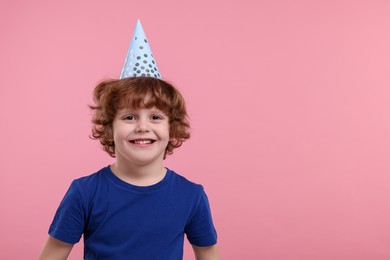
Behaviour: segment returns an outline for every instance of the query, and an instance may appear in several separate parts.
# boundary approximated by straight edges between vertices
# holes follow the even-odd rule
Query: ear
[[[173,135],[172,137],[172,132],[170,132],[169,135],[169,142],[175,142],[176,140],[176,139]]]
[[[178,142],[177,138],[173,137],[172,136],[169,140],[169,143],[174,146],[176,146],[176,145]]]
[[[113,133],[113,126],[112,124],[108,126],[106,126],[106,136],[108,140],[113,141],[114,138]]]

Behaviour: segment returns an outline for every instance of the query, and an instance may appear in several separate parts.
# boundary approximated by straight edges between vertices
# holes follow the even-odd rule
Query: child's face
[[[115,144],[115,153],[117,162],[121,161],[125,163],[130,163],[136,165],[146,165],[156,163],[162,163],[165,151],[169,141],[169,120],[165,113],[154,107],[135,110],[130,108],[118,110],[113,122],[113,137]]]

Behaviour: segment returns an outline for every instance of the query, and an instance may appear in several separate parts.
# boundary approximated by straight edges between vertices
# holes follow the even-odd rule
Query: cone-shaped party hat
[[[158,78],[161,79],[161,76],[159,72],[150,47],[144,31],[140,21],[138,19],[131,41],[122,71],[120,75],[120,79],[130,77],[139,77],[141,76]]]

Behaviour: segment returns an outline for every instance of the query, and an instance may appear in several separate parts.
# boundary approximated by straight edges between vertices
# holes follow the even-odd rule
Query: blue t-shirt
[[[217,243],[217,235],[212,220],[208,200],[202,186],[191,182],[183,177],[168,169],[163,180],[153,185],[144,187],[132,185],[123,181],[114,175],[108,166],[93,174],[73,181],[58,209],[49,230],[49,234],[56,239],[72,244],[77,243],[84,234],[84,259],[91,259],[178,259],[183,259],[183,242],[185,233],[190,243],[197,246],[210,246]]]

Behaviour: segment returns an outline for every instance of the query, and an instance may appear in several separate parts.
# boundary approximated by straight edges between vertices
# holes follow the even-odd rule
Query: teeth
[[[137,144],[150,144],[151,142],[151,140],[135,140],[134,143]]]

